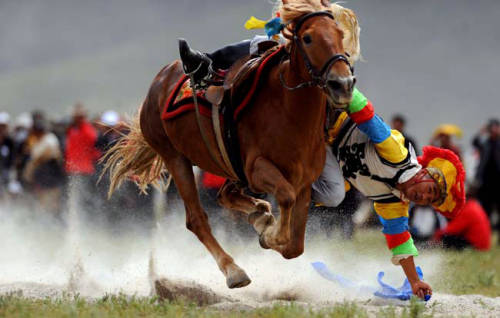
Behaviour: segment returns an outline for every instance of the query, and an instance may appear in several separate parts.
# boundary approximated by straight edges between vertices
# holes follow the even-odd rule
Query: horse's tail
[[[131,123],[125,123],[126,127],[129,132],[121,137],[118,142],[107,151],[101,160],[104,165],[102,176],[109,171],[110,183],[107,197],[111,197],[112,193],[126,180],[129,178],[135,182],[143,193],[147,193],[147,189],[150,184],[164,188],[168,186],[168,181],[165,177],[167,170],[162,159],[149,145],[146,141],[142,133],[140,126],[140,109]]]

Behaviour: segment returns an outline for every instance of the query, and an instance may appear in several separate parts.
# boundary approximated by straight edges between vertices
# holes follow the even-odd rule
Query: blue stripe
[[[385,140],[391,136],[391,131],[389,126],[376,114],[368,121],[358,125],[358,128],[369,137],[371,141],[375,143],[379,143]]]
[[[408,223],[408,217],[401,217],[393,219],[387,219],[389,220],[384,219],[380,216],[379,215],[379,219],[383,226],[383,231],[381,231],[385,234],[397,234],[402,233],[409,230]]]

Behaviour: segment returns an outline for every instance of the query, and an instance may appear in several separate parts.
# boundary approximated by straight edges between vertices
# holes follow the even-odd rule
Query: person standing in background
[[[14,160],[14,145],[12,140],[9,135],[8,126],[9,121],[10,117],[8,113],[4,112],[0,112],[0,200],[4,195],[10,180],[10,172],[13,166]]]
[[[41,210],[59,218],[61,210],[62,187],[64,182],[64,174],[62,166],[62,155],[57,137],[47,129],[47,122],[42,112],[35,112],[33,115],[33,126],[25,144],[25,148],[24,152],[29,155],[23,173],[23,178],[27,185],[29,185],[33,192]]]
[[[96,171],[95,165],[100,153],[95,146],[97,138],[97,131],[86,118],[87,114],[82,104],[77,103],[72,114],[72,120],[66,134],[65,165],[65,170],[70,178],[69,182],[70,192],[70,209],[84,208],[89,211],[94,211],[95,206],[93,180],[93,176]],[[78,206],[72,206],[71,201]]]
[[[436,128],[430,141],[430,144],[437,147],[450,150],[458,156],[461,161],[462,159],[462,153],[460,147],[455,143],[454,138],[461,138],[463,134],[461,129],[457,125],[451,124],[441,124]]]
[[[92,176],[95,172],[95,164],[99,154],[95,146],[97,138],[97,132],[93,126],[86,120],[86,112],[81,103],[77,103],[74,110],[71,123],[66,135],[65,167],[67,174],[75,176]]]
[[[500,121],[497,119],[490,119],[489,123],[480,132],[473,140],[473,145],[479,154],[479,163],[475,177],[474,185],[478,192],[478,198],[481,204],[488,215],[491,221],[493,221],[493,216],[496,210],[497,214],[500,214]],[[500,222],[496,222],[496,226],[492,223],[492,227],[500,232]]]
[[[406,131],[405,130],[406,123],[406,119],[403,115],[399,114],[396,114],[392,117],[391,122],[391,129],[394,129],[398,131],[404,136],[406,141],[410,143],[411,143],[415,150],[417,155],[419,155],[420,149],[412,136],[408,135]]]

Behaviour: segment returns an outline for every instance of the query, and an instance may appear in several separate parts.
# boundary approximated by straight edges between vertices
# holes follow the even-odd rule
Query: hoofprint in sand
[[[381,244],[359,244],[360,239],[348,242],[320,237],[308,240],[304,255],[294,260],[285,260],[275,252],[261,249],[256,238],[240,239],[221,230],[215,231],[225,246],[245,269],[252,279],[252,283],[243,289],[229,290],[212,259],[191,233],[185,229],[183,217],[172,213],[163,219],[153,236],[132,227],[113,234],[82,222],[78,226],[77,235],[40,217],[23,210],[0,208],[0,239],[4,244],[0,258],[0,295],[20,291],[24,297],[43,298],[55,298],[77,294],[88,299],[96,299],[108,294],[122,294],[148,297],[157,291],[167,298],[180,299],[223,310],[251,309],[269,306],[279,303],[293,303],[320,310],[345,301],[353,301],[372,315],[389,306],[396,306],[396,311],[401,311],[409,303],[399,301],[379,299],[371,295],[346,290],[320,277],[311,266],[312,261],[322,260],[338,273],[373,286],[376,282],[376,273],[382,269],[386,272],[387,282],[397,285],[404,278],[401,269],[390,264],[388,254],[383,245],[383,238],[379,238]],[[426,306],[432,309],[435,316],[460,316],[493,317],[500,316],[500,297],[492,298],[479,295],[454,296],[441,293],[437,290]],[[443,255],[431,250],[422,253],[418,260],[430,284],[440,279],[438,273],[443,261]],[[368,240],[374,240],[377,236],[372,233],[368,235]]]

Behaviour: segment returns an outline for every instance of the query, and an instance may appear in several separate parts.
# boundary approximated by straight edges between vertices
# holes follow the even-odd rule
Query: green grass
[[[277,304],[271,307],[249,310],[239,310],[233,309],[225,310],[208,307],[199,307],[195,305],[178,302],[161,302],[154,297],[150,298],[142,297],[131,297],[123,295],[113,296],[107,296],[95,301],[89,301],[79,297],[55,299],[31,299],[25,298],[20,295],[11,294],[11,295],[0,296],[0,317],[48,317],[52,318],[65,317],[186,317],[220,317],[235,318],[240,317],[257,318],[261,317],[278,318],[293,317],[304,318],[308,317],[317,318],[327,317],[336,318],[364,318],[369,317],[369,313],[354,302],[345,302],[336,304],[329,308],[317,309],[292,303],[288,304]],[[412,318],[424,318],[433,317],[433,306],[426,307],[422,302],[412,299],[409,306],[401,308],[391,307],[383,307],[373,314],[380,318],[391,318],[395,317]]]
[[[431,284],[434,291],[440,293],[444,293],[457,295],[478,294],[491,297],[496,297],[500,296],[500,246],[494,244],[490,251],[484,252],[471,249],[467,249],[460,251],[445,250],[438,248],[426,249],[419,249],[422,255],[418,257],[424,258],[428,255],[433,254],[439,254],[441,258],[440,268],[436,274],[427,278]],[[347,249],[354,249],[362,253],[368,253],[375,250],[382,251],[386,249],[384,240],[379,232],[372,230],[361,229],[356,232],[352,241],[345,243]],[[496,236],[494,236],[491,242],[497,242]]]
[[[159,301],[155,298],[146,298],[130,297],[122,295],[116,296],[108,296],[96,301],[89,301],[79,297],[56,299],[30,299],[17,295],[0,296],[0,317],[88,317],[236,317],[295,317],[367,317],[366,311],[354,303],[348,302],[339,304],[327,309],[316,310],[295,304],[285,305],[275,305],[271,307],[252,310],[220,310],[208,307],[198,307],[192,304],[163,302]]]
[[[479,294],[492,297],[498,297],[500,294],[500,246],[497,245],[487,252],[480,252],[470,249],[460,252],[447,251],[443,252],[444,260],[441,266],[442,270],[439,274],[439,279],[435,279],[434,290],[444,293],[448,293],[457,295],[470,294]]]

